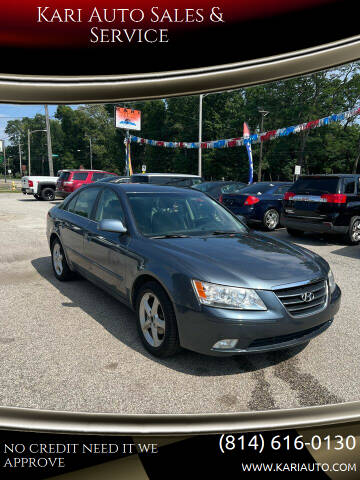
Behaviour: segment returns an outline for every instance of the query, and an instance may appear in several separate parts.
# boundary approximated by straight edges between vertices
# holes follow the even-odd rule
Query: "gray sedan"
[[[99,182],[84,187],[70,195],[63,203],[52,208],[47,216],[47,233],[55,277],[61,281],[70,280],[76,271],[117,298],[136,312],[138,331],[145,348],[154,355],[161,357],[173,355],[182,347],[209,355],[231,355],[287,348],[307,342],[328,328],[339,308],[341,293],[327,262],[311,251],[251,230],[229,211],[210,197],[195,190],[144,184],[116,184]]]

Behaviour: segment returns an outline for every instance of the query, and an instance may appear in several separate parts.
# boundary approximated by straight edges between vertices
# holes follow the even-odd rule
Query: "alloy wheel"
[[[352,241],[357,242],[359,242],[360,240],[360,220],[356,220],[353,224],[352,228],[351,237]]]
[[[147,292],[143,296],[140,303],[139,312],[140,326],[145,339],[150,346],[157,348],[163,343],[165,336],[165,318],[163,310],[159,300],[154,293]]]
[[[264,220],[265,226],[270,230],[271,230],[275,229],[279,222],[279,215],[277,211],[273,209],[271,209],[266,212]]]
[[[53,263],[55,271],[57,275],[61,276],[63,272],[63,255],[62,253],[60,243],[56,242],[53,249]]]

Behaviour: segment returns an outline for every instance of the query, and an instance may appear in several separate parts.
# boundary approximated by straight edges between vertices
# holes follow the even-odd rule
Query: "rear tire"
[[[279,225],[280,221],[280,216],[277,210],[272,208],[266,211],[263,217],[263,225],[266,230],[271,231],[275,230]]]
[[[73,278],[73,273],[70,269],[67,262],[64,252],[63,248],[59,240],[60,239],[55,239],[52,244],[51,247],[52,266],[55,277],[60,281],[67,281]]]
[[[290,228],[287,228],[287,230],[288,234],[294,237],[302,237],[304,234],[304,232],[302,231]]]
[[[136,300],[137,326],[140,338],[145,348],[153,355],[161,358],[173,356],[181,349],[180,347],[176,316],[171,302],[167,294],[159,284],[153,281],[145,284],[141,287],[137,295]]]
[[[351,245],[355,245],[359,244],[360,240],[360,218],[353,218],[350,223],[348,232],[345,236],[346,242]]]
[[[49,187],[46,187],[42,189],[41,194],[40,194],[42,199],[46,201],[53,201],[55,198],[55,191],[54,189]]]

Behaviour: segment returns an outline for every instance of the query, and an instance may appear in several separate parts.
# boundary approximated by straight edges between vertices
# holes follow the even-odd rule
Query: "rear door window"
[[[86,218],[90,218],[91,213],[96,200],[98,194],[101,188],[88,188],[84,187],[86,188],[80,192],[77,196],[77,200],[74,208],[73,213],[82,216]]]
[[[295,183],[291,189],[293,193],[305,195],[317,195],[338,193],[339,177],[319,177],[317,178],[308,178],[300,179]]]
[[[70,175],[70,172],[62,172],[59,177],[59,180],[66,181],[67,181]]]
[[[354,194],[355,192],[355,179],[349,178],[345,178],[343,184],[343,193],[348,194]]]
[[[73,180],[86,180],[88,175],[88,173],[86,172],[75,172],[73,175]]]

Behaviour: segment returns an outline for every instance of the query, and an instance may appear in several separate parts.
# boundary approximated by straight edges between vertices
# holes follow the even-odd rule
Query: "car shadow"
[[[90,282],[78,276],[73,280],[68,282],[59,282],[53,274],[50,256],[32,260],[32,265],[43,278],[54,286],[64,296],[70,300],[63,303],[64,308],[80,308],[96,321],[112,335],[120,341],[133,349],[140,354],[169,368],[188,375],[199,376],[222,376],[250,372],[280,363],[292,357],[305,348],[306,344],[287,350],[263,354],[242,355],[231,357],[214,357],[183,350],[173,357],[164,359],[156,358],[146,351],[141,342],[137,331],[134,312],[125,306],[101,289]]]

